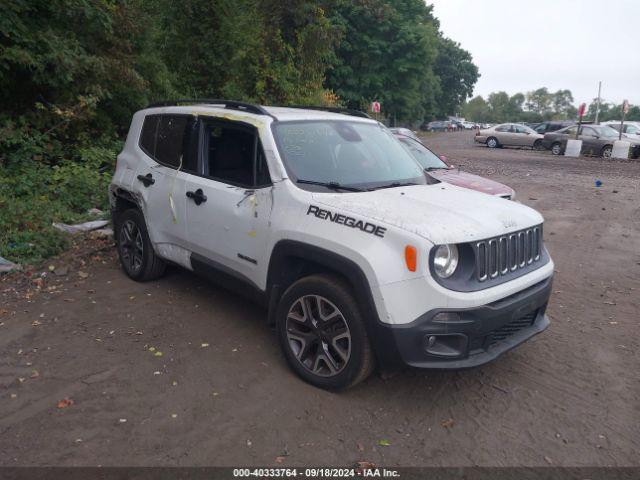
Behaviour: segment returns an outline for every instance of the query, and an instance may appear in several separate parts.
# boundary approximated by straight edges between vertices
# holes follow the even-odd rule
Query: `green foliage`
[[[53,167],[37,161],[25,162],[13,162],[0,170],[0,255],[16,262],[36,262],[58,252],[67,244],[66,236],[52,227],[53,222],[73,223],[88,220],[87,210],[94,207],[108,212],[107,188],[113,166],[114,152],[118,149],[119,143],[95,147],[87,147],[79,149],[77,158],[60,161]]]
[[[51,222],[80,222],[90,207],[106,208],[109,173],[133,112],[158,99],[186,97],[220,97],[271,104],[341,104],[363,109],[374,99],[382,100],[385,117],[408,123],[455,112],[471,92],[478,74],[469,54],[441,34],[431,7],[418,0],[181,0],[0,0],[0,225],[0,255],[19,262],[34,262],[56,252],[65,245],[64,236],[51,228]]]
[[[494,92],[488,95],[487,100],[480,96],[475,97],[463,105],[462,110],[463,116],[468,120],[486,123],[521,122],[540,122],[553,119],[559,120],[572,119],[577,116],[577,110],[573,103],[574,99],[570,90],[559,90],[555,92],[550,92],[544,87],[525,93],[517,93],[510,97],[506,92]]]

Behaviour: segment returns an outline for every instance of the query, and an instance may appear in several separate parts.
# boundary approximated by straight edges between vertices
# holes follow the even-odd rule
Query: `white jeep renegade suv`
[[[549,299],[554,266],[542,241],[542,215],[524,205],[439,182],[426,174],[385,127],[360,112],[332,109],[267,107],[222,100],[159,103],[135,114],[110,187],[110,198],[118,250],[124,272],[137,281],[160,277],[167,263],[179,265],[253,297],[267,308],[266,320],[275,325],[280,345],[291,368],[306,381],[323,388],[342,389],[364,380],[377,365],[387,370],[402,365],[439,369],[458,369],[486,363],[545,329],[550,324],[544,313]]]

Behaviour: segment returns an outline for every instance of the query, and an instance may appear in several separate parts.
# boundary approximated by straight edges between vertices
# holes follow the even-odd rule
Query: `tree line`
[[[577,119],[578,110],[574,103],[574,98],[571,90],[563,89],[551,93],[545,86],[532,91],[510,95],[504,91],[494,92],[488,95],[486,99],[481,96],[477,96],[464,103],[461,109],[461,113],[467,120],[484,123],[523,122],[533,123],[548,120],[570,120]],[[599,122],[611,120],[620,120],[622,116],[622,105],[614,104],[601,100],[598,117]],[[594,120],[596,116],[597,99],[593,99],[586,109],[585,119]],[[626,117],[627,120],[640,120],[640,106],[633,105]]]
[[[225,98],[272,105],[303,104],[342,106],[365,110],[373,99],[381,102],[384,117],[407,125],[453,113],[471,94],[479,73],[469,53],[441,34],[438,21],[424,0],[0,0],[0,256],[27,262],[55,254],[66,242],[50,223],[86,220],[86,210],[94,206],[108,212],[106,187],[133,112],[154,101],[175,98]]]
[[[235,99],[266,104],[326,104],[365,109],[373,99],[381,102],[386,115],[404,123],[453,113],[470,96],[479,73],[469,53],[441,34],[431,6],[420,0],[184,0],[177,2],[170,0],[0,0],[3,13],[0,19],[0,122],[3,162],[24,136],[30,136],[35,150],[39,144],[39,134],[49,132],[48,142],[67,144],[126,129],[132,112],[155,100],[180,97],[206,97]],[[51,157],[51,149],[40,152],[43,158]]]

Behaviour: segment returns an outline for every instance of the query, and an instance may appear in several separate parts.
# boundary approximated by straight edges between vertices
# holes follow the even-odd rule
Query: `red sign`
[[[623,103],[622,110],[625,115],[629,113],[629,101],[625,99]]]
[[[374,101],[371,106],[371,111],[375,113],[380,113],[381,109],[380,103],[378,101]]]
[[[578,111],[578,115],[579,117],[583,117],[585,113],[586,109],[586,103],[582,103],[579,107]]]

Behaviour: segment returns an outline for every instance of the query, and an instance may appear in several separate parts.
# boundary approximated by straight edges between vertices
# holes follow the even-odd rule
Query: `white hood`
[[[459,243],[497,236],[526,228],[543,222],[543,217],[536,211],[519,203],[447,184],[441,183],[432,185],[422,185],[385,189],[364,193],[313,193],[314,201],[341,212],[356,214],[378,222],[394,226],[419,235],[436,244]]]

